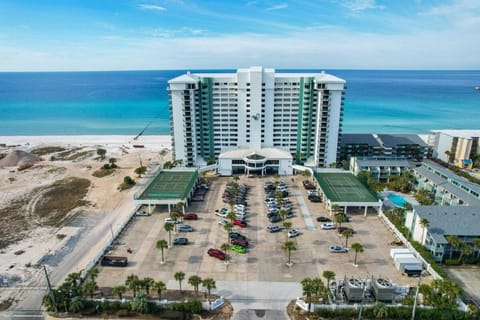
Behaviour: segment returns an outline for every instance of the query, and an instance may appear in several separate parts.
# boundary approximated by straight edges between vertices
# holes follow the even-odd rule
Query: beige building
[[[477,158],[480,152],[479,140],[480,134],[480,130],[434,130],[430,132],[428,143],[431,147],[433,151],[432,156],[446,162],[453,163],[458,167],[467,168],[472,168],[473,163]]]

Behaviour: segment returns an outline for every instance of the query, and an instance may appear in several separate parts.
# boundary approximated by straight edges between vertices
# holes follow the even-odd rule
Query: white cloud
[[[167,10],[165,9],[167,8],[158,5],[150,4],[139,4],[138,7],[143,10],[163,11]]]
[[[375,0],[351,0],[343,3],[343,7],[344,6],[353,11],[361,11],[371,9],[382,9],[385,7],[383,6],[377,5]]]
[[[284,3],[279,4],[275,5],[274,5],[270,7],[269,7],[265,10],[269,11],[280,10],[288,8],[288,4]]]

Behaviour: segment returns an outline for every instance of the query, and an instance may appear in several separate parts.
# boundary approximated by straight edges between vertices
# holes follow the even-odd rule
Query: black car
[[[173,240],[173,244],[176,245],[187,245],[189,241],[188,242],[188,238],[177,238]]]
[[[320,216],[321,217],[317,217],[317,221],[320,222],[331,222],[331,219],[330,219],[326,217]]]
[[[283,220],[282,219],[280,216],[276,215],[272,216],[269,219],[270,222],[273,223],[279,222]]]
[[[229,234],[229,238],[234,239],[246,239],[246,237],[239,233],[235,232],[230,232]]]
[[[317,202],[322,202],[322,199],[318,196],[312,196],[308,198],[310,199],[309,200],[312,202],[319,203]]]

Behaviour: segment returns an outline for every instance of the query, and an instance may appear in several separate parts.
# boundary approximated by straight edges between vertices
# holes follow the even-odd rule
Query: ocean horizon
[[[135,135],[144,130],[145,135],[170,135],[167,80],[186,72],[188,70],[160,70],[155,71],[21,72],[0,72],[0,136],[83,135]],[[324,70],[347,81],[344,110],[343,133],[426,133],[434,129],[479,129],[480,91],[474,89],[480,85],[480,70]],[[277,69],[278,72],[321,72],[323,69]],[[193,72],[231,72],[236,70],[189,70]]]

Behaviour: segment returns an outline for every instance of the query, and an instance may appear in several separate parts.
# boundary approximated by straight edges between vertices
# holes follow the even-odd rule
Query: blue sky
[[[268,0],[262,1],[234,0],[39,0],[0,0],[0,71],[114,70],[232,68],[260,65],[278,68],[416,69],[480,69],[480,0],[384,0]]]

